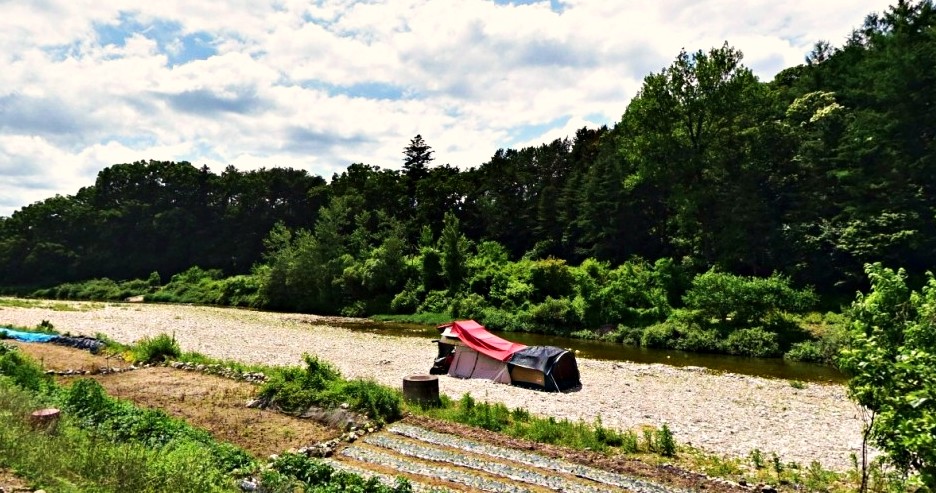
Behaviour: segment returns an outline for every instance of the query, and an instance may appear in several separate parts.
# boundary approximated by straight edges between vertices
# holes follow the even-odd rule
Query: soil
[[[194,426],[207,430],[218,440],[231,443],[260,458],[337,437],[341,432],[307,419],[300,419],[277,412],[247,407],[247,403],[254,398],[257,389],[254,384],[236,381],[217,376],[162,367],[149,367],[131,371],[86,376],[98,380],[111,396],[128,400],[141,407],[163,410],[170,415],[185,420]],[[131,366],[119,358],[93,355],[86,351],[48,344],[15,343],[23,351],[42,363],[46,370],[62,371],[73,370],[93,370],[99,368],[126,368]],[[59,383],[67,385],[77,377],[58,376]]]
[[[142,407],[161,409],[171,415],[185,420],[192,425],[207,430],[218,439],[238,446],[259,458],[331,439],[340,435],[342,430],[328,427],[308,419],[297,418],[273,411],[246,407],[256,392],[256,385],[201,373],[158,366],[113,373],[86,376],[100,382],[111,395],[131,401]],[[524,450],[534,450],[540,454],[644,479],[672,488],[721,492],[750,491],[731,483],[723,482],[669,465],[655,465],[633,459],[607,456],[593,452],[579,451],[527,441],[458,424],[411,415],[405,418],[406,422],[434,431],[464,436],[493,445]],[[73,370],[94,370],[102,368],[126,368],[131,366],[119,358],[91,354],[87,351],[48,344],[32,344],[9,341],[41,363],[46,370],[62,371]],[[31,491],[25,482],[8,471],[0,471],[0,492]],[[76,376],[57,376],[58,381],[66,386]]]

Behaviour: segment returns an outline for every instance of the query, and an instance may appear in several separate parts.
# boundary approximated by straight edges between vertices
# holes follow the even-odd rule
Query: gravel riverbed
[[[848,398],[842,385],[811,383],[799,390],[787,381],[724,373],[718,375],[698,368],[578,359],[583,388],[569,393],[545,393],[479,380],[465,380],[444,376],[439,379],[440,391],[456,399],[469,392],[474,398],[526,409],[536,414],[591,422],[599,417],[604,425],[621,429],[668,424],[677,440],[720,455],[743,457],[758,448],[767,459],[775,452],[784,462],[794,461],[806,466],[816,460],[828,468],[843,470],[851,466],[850,454],[859,452],[861,443],[859,409]],[[329,325],[334,318],[221,308],[169,305],[67,303],[74,309],[62,310],[62,302],[48,303],[36,308],[0,307],[0,325],[33,327],[47,320],[59,331],[92,336],[100,333],[125,344],[163,333],[174,334],[184,351],[194,351],[217,358],[273,365],[300,365],[305,352],[333,363],[348,378],[371,378],[388,385],[400,387],[404,376],[427,373],[437,350],[429,340],[357,332]]]

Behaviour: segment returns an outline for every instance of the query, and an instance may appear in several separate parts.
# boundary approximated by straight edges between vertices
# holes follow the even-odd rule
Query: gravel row
[[[342,455],[359,461],[371,463],[386,467],[390,467],[407,474],[421,475],[468,486],[474,490],[496,493],[534,493],[532,490],[513,484],[484,477],[480,475],[444,466],[437,466],[415,461],[411,458],[399,456],[391,453],[357,446],[343,448]]]
[[[469,392],[478,401],[499,402],[510,408],[523,408],[537,415],[587,422],[600,418],[604,426],[623,430],[667,424],[678,442],[691,444],[721,456],[747,457],[755,448],[768,457],[775,453],[783,463],[794,462],[805,465],[817,461],[827,468],[846,470],[851,467],[850,453],[861,453],[861,423],[859,408],[847,398],[844,386],[811,383],[805,388],[795,388],[788,381],[731,374],[716,374],[664,365],[582,359],[578,359],[583,387],[576,392],[546,393],[475,379],[439,378],[440,392],[456,399]],[[0,323],[32,328],[47,319],[60,332],[89,335],[102,333],[119,342],[132,343],[144,337],[173,333],[184,351],[194,351],[216,358],[271,365],[301,365],[303,353],[310,353],[335,365],[346,378],[370,378],[399,389],[405,376],[427,373],[437,352],[434,344],[424,339],[377,335],[333,326],[334,319],[297,314],[270,313],[235,309],[173,305],[74,303],[75,311],[54,310],[50,302],[47,307],[0,307]]]
[[[345,462],[332,459],[322,459],[322,461],[336,470],[342,471],[358,475],[366,479],[375,478],[383,484],[392,488],[396,483],[396,476],[392,476],[361,467],[356,466]],[[448,493],[454,491],[453,490],[437,486],[431,486],[423,484],[417,481],[410,480],[411,487],[415,493]]]
[[[653,493],[674,492],[674,489],[664,487],[657,484],[619,474],[544,456],[530,452],[491,445],[447,434],[435,432],[407,424],[398,423],[390,426],[387,431],[430,444],[455,448],[474,454],[483,455],[497,459],[509,461],[549,471],[553,471],[582,478],[606,485],[610,485],[634,491]],[[574,486],[564,487],[563,491],[604,491],[601,489],[577,489],[581,485],[574,482]],[[520,470],[522,476],[528,473],[524,470]],[[555,476],[549,480],[562,478]],[[488,472],[494,471],[484,469]]]
[[[559,475],[546,475],[543,471],[539,471],[529,468],[517,467],[501,461],[486,459],[477,456],[457,453],[447,450],[401,439],[382,434],[365,437],[365,443],[387,449],[398,454],[417,458],[423,460],[452,465],[475,470],[512,480],[548,488],[553,490],[577,493],[600,493],[606,489],[569,480]]]

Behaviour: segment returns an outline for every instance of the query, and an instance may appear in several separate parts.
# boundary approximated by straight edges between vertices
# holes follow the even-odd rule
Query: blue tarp
[[[0,335],[9,338],[25,342],[48,342],[58,337],[57,335],[53,334],[38,333],[17,331],[7,328],[0,328]]]

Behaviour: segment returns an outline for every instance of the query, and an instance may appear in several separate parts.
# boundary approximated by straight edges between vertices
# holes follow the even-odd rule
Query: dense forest
[[[899,2],[883,13],[869,15],[840,48],[820,40],[803,64],[783,70],[770,82],[758,80],[731,45],[678,54],[670,66],[648,76],[618,123],[534,147],[497,150],[488,161],[467,169],[435,163],[432,146],[420,135],[401,145],[403,164],[399,171],[356,162],[328,180],[297,169],[224,170],[220,175],[186,162],[140,162],[111,165],[73,196],[55,196],[0,218],[0,284],[9,292],[73,296],[67,285],[91,279],[140,280],[152,293],[165,281],[195,283],[206,276],[217,282],[218,296],[204,301],[278,309],[357,315],[428,312],[477,318],[496,328],[564,333],[614,326],[620,339],[644,344],[767,355],[783,353],[809,337],[786,329],[788,313],[838,306],[868,287],[865,264],[903,267],[917,285],[936,264],[936,90],[936,18],[931,0]]]

